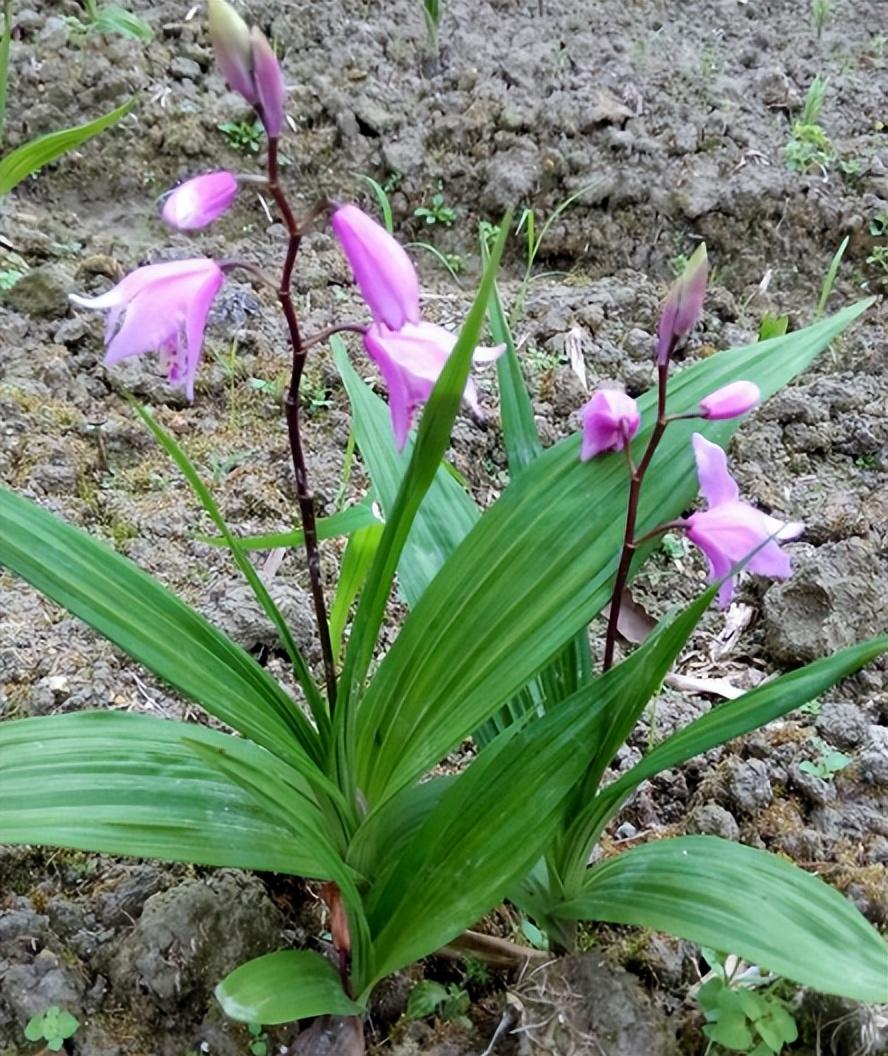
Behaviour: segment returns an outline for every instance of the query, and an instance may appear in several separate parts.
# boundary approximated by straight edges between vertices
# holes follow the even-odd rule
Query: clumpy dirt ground
[[[846,234],[850,242],[830,306],[881,291],[888,276],[888,29],[880,0],[833,0],[819,36],[804,1],[453,0],[444,3],[438,52],[429,49],[419,2],[253,0],[243,8],[279,44],[290,89],[286,176],[303,206],[322,195],[367,198],[361,172],[387,185],[400,234],[432,244],[463,275],[455,283],[427,249],[418,248],[429,316],[455,326],[470,300],[478,220],[496,221],[508,204],[535,209],[538,224],[573,193],[587,189],[548,229],[516,335],[545,443],[572,431],[588,385],[621,379],[632,394],[647,388],[657,307],[676,266],[705,238],[716,274],[690,358],[753,339],[764,312],[788,313],[794,327],[811,319],[827,264]],[[250,117],[213,68],[201,10],[181,0],[131,4],[155,30],[151,43],[76,31],[76,3],[15,3],[8,145],[97,115],[137,93],[139,105],[120,126],[18,188],[0,207],[0,480],[130,555],[284,676],[273,639],[225,555],[193,539],[198,513],[188,490],[117,393],[122,384],[151,405],[200,466],[234,528],[245,533],[283,529],[293,521],[291,472],[278,399],[287,364],[280,320],[265,294],[230,280],[217,302],[194,406],[172,393],[149,360],[103,370],[100,320],[69,310],[69,291],[98,291],[138,264],[200,252],[275,264],[284,236],[251,188],[230,215],[198,239],[166,232],[157,220],[156,197],[180,177],[220,164],[253,172],[258,158],[237,153],[217,125]],[[102,859],[68,852],[0,850],[0,1054],[32,1053],[22,1034],[27,1018],[56,1003],[83,1023],[68,1049],[79,1056],[241,1056],[252,1039],[220,1018],[210,994],[215,981],[243,958],[315,935],[324,926],[314,893],[280,879]],[[788,584],[747,583],[727,615],[711,612],[678,669],[681,675],[726,679],[739,688],[888,627],[888,368],[882,299],[806,376],[752,417],[734,441],[730,456],[746,496],[807,524]],[[786,854],[844,891],[879,927],[888,923],[888,677],[877,664],[806,710],[645,785],[606,839],[618,847],[663,832],[714,832]],[[451,962],[431,960],[425,973],[467,988],[472,1026],[398,1022],[417,972],[388,983],[376,1002],[367,1035],[382,1053],[703,1052],[704,1042],[687,991],[700,974],[698,953],[685,945],[617,929],[590,929],[586,958],[524,977],[477,978]],[[190,708],[60,610],[0,573],[0,719],[98,707],[199,718]],[[309,472],[324,514],[366,484],[360,464],[342,484],[348,405],[328,357],[317,351],[307,377]],[[308,332],[361,313],[344,263],[325,232],[312,236],[298,272],[299,305]],[[883,1019],[808,998],[800,1016],[809,1052],[888,1052]],[[480,383],[493,428],[458,422],[451,458],[485,504],[507,479],[490,377]],[[805,173],[789,169],[784,151],[815,75],[829,78],[820,122],[830,142],[824,166]],[[626,768],[655,741],[714,704],[713,695],[668,687],[619,759]],[[698,559],[676,548],[657,554],[639,582],[638,596],[655,613],[702,582]],[[273,580],[273,592],[315,663],[301,559],[290,554]],[[828,781],[798,769],[821,751],[815,737],[850,760]],[[523,268],[521,238],[513,242],[502,290],[513,300]],[[454,215],[429,226],[413,215],[437,194]],[[332,584],[338,544],[324,545],[324,572]],[[490,926],[518,933],[507,910]],[[292,1035],[268,1037],[269,1053]]]

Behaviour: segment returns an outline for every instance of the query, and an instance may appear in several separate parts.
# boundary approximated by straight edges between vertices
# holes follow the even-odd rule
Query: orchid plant
[[[329,912],[329,941],[259,957],[221,981],[216,994],[230,1016],[266,1025],[325,1014],[360,1015],[379,980],[445,945],[484,944],[466,930],[508,896],[563,950],[573,947],[577,920],[643,925],[731,952],[808,986],[865,1001],[888,1001],[888,946],[854,907],[821,880],[770,854],[713,837],[661,839],[595,858],[599,838],[627,798],[646,779],[799,707],[888,648],[883,636],[769,681],[718,707],[667,739],[615,779],[608,768],[717,592],[724,604],[742,567],[773,579],[790,575],[790,558],[779,544],[803,529],[742,501],[722,450],[744,415],[796,376],[867,307],[866,301],[800,331],[672,370],[674,355],[699,318],[706,286],[706,250],[696,253],[666,299],[655,351],[657,389],[635,401],[614,388],[596,392],[582,412],[582,432],[542,451],[495,277],[510,224],[506,216],[459,336],[421,317],[421,290],[412,262],[396,239],[354,205],[323,203],[299,219],[281,180],[278,161],[286,98],[281,69],[269,42],[222,0],[210,0],[210,33],[227,82],[255,109],[268,135],[265,186],[290,237],[276,282],[251,262],[200,257],[141,266],[105,294],[74,297],[76,305],[107,314],[106,364],[156,351],[172,385],[194,398],[210,305],[235,268],[274,289],[290,341],[291,377],[283,402],[322,666],[317,679],[249,556],[269,539],[234,536],[189,458],[143,407],[138,413],[187,478],[280,637],[294,677],[289,688],[133,563],[10,490],[0,489],[0,563],[78,616],[227,727],[228,731],[125,712],[86,712],[0,723],[0,840],[295,874],[316,882]],[[300,421],[300,384],[307,355],[328,342],[351,403],[354,434],[372,483],[371,499],[346,518],[318,518],[308,477]],[[617,662],[621,609],[631,580],[666,528],[684,531],[709,560],[712,584],[692,605],[665,618],[643,644]],[[461,404],[477,419],[482,411],[469,371],[481,361],[495,361],[511,483],[483,513],[442,462]],[[327,214],[370,318],[304,336],[291,284],[305,237]],[[172,191],[161,209],[164,220],[178,230],[198,231],[234,205],[240,180],[233,172],[198,175]],[[337,530],[349,532],[336,604],[358,598],[344,646],[330,629],[319,543]],[[388,391],[388,409],[353,367],[342,334],[357,333]],[[408,614],[385,656],[377,644],[396,576]],[[470,736],[477,752],[460,774],[440,774],[436,765]],[[587,627],[609,605],[602,671],[596,670]],[[477,348],[488,315],[496,347]],[[698,483],[708,507],[689,514]]]

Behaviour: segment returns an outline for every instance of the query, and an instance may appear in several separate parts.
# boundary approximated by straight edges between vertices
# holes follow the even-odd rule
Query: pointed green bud
[[[658,330],[656,361],[659,366],[665,365],[679,342],[690,333],[699,319],[706,291],[708,272],[708,260],[705,244],[701,243],[688,261],[682,274],[676,279],[665,301]]]
[[[253,56],[249,27],[227,0],[208,0],[209,30],[219,68],[232,89],[238,92],[250,105],[256,105],[258,98],[253,78]]]

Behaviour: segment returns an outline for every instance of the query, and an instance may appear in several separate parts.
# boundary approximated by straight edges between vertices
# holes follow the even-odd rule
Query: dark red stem
[[[292,277],[301,241],[300,227],[279,181],[278,140],[270,137],[268,145],[268,189],[280,213],[289,236],[287,252],[277,295],[288,326],[292,351],[292,366],[290,382],[285,398],[285,411],[296,484],[296,494],[301,514],[310,583],[322,653],[327,694],[331,717],[335,708],[337,689],[336,674],[323,589],[317,536],[314,497],[309,487],[300,429],[299,406],[299,390],[306,357],[306,348],[302,341],[298,319],[292,300]]]
[[[658,396],[657,419],[646,449],[639,464],[630,471],[630,483],[623,543],[610,604],[610,609],[606,635],[603,668],[606,672],[613,664],[622,598],[628,579],[634,552],[640,540],[636,540],[635,535],[639,501],[644,478],[669,421],[666,411],[666,395],[669,366],[667,362],[657,366],[658,378]]]

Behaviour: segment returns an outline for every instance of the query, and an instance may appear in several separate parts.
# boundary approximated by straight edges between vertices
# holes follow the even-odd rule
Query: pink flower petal
[[[723,449],[698,433],[692,435],[692,444],[697,467],[697,473],[701,492],[710,508],[739,499],[739,488],[727,468],[727,458]]]
[[[418,276],[404,248],[380,225],[354,205],[344,205],[337,208],[331,219],[331,226],[349,262],[357,285],[375,321],[395,331],[408,323],[418,324],[420,320]]]
[[[280,64],[269,42],[258,27],[253,26],[251,33],[251,49],[253,65],[253,81],[258,101],[259,111],[268,136],[273,139],[280,135],[284,122],[286,90]]]
[[[231,172],[223,170],[192,177],[171,191],[164,204],[161,218],[170,226],[178,230],[189,231],[206,227],[226,211],[234,201],[238,188],[237,180]]]

